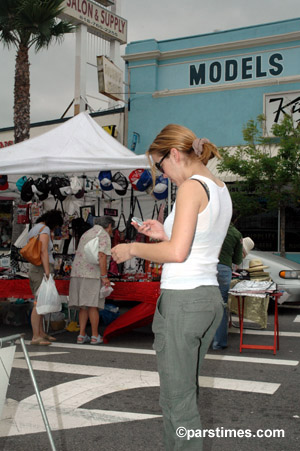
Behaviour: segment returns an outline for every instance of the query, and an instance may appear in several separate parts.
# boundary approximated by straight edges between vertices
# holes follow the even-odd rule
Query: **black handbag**
[[[138,232],[137,231],[133,225],[131,224],[133,216],[135,216],[134,214],[136,206],[137,205],[138,207],[141,219],[143,220],[143,216],[142,212],[138,198],[134,196],[133,191],[133,187],[131,190],[130,213],[127,221],[126,226],[125,238],[127,242],[135,241]]]

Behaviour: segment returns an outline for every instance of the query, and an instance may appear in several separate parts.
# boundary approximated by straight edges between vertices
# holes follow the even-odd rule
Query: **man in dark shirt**
[[[219,256],[219,262],[217,266],[218,273],[217,277],[222,297],[225,304],[223,317],[213,340],[212,347],[214,350],[227,348],[228,322],[228,314],[227,309],[228,293],[232,276],[232,264],[238,265],[242,263],[243,255],[243,247],[242,234],[236,229],[232,223],[229,226],[228,231],[222,246]]]

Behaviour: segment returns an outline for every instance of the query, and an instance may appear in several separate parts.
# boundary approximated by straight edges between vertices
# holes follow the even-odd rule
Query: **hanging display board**
[[[123,100],[123,74],[122,70],[117,67],[114,63],[104,56],[98,56],[97,59],[98,83],[98,88],[100,93],[105,95],[115,100]]]

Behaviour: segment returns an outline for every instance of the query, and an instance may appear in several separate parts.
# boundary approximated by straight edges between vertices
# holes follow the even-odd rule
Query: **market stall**
[[[31,226],[43,211],[55,208],[63,210],[65,222],[59,237],[55,235],[56,257],[56,273],[57,285],[62,294],[67,294],[66,287],[68,283],[72,261],[76,247],[74,219],[86,223],[103,214],[114,216],[118,226],[118,234],[113,238],[120,241],[131,238],[124,235],[128,224],[128,218],[135,208],[138,216],[157,217],[165,205],[158,205],[158,201],[166,198],[166,186],[164,181],[160,180],[162,187],[157,192],[156,198],[149,194],[151,185],[147,158],[143,155],[137,156],[108,134],[86,113],[81,113],[54,129],[40,136],[6,148],[1,151],[0,174],[20,176],[10,188],[15,197],[17,205],[17,222],[24,228],[26,224]],[[149,288],[154,278],[156,282],[152,298],[155,305],[160,268],[150,263],[134,259],[121,267],[116,265],[111,266],[111,277],[118,284],[115,289],[118,293],[119,300],[128,300],[128,291],[125,287],[132,282],[147,284]],[[6,270],[1,279],[1,291],[6,294],[13,285],[19,296],[28,296],[26,285],[27,280],[16,278],[20,272],[23,278],[26,271],[26,264],[18,257],[12,260],[11,275]],[[120,324],[124,329],[137,321],[132,313],[127,315],[126,324]],[[151,306],[151,312],[140,309],[141,322],[155,313]],[[133,296],[135,301],[143,301],[144,289],[141,289],[139,299]],[[135,294],[140,291],[134,290]]]

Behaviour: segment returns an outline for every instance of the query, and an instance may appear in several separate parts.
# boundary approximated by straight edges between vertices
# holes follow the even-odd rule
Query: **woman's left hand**
[[[131,244],[130,243],[128,244],[120,244],[111,249],[111,253],[113,258],[116,263],[122,263],[127,260],[130,260],[132,257],[130,253],[130,248]]]
[[[102,281],[103,285],[109,287],[111,284],[109,279],[107,278],[109,277],[104,277],[106,278],[102,278]]]

